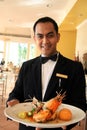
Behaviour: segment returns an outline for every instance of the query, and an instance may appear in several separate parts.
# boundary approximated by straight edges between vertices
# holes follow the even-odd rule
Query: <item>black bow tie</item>
[[[56,54],[54,55],[53,55],[49,57],[41,57],[41,61],[43,65],[45,63],[49,60],[56,61],[57,57],[57,54]]]

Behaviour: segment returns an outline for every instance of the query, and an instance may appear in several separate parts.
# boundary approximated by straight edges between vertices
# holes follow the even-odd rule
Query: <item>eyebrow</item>
[[[53,32],[50,32],[45,35],[53,34]],[[35,35],[44,35],[39,33],[38,33]]]

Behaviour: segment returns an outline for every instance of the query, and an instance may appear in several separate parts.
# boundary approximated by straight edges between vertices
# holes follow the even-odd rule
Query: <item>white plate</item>
[[[67,108],[71,110],[72,114],[72,119],[69,121],[65,121],[54,123],[51,121],[48,123],[49,122],[45,123],[41,123],[31,122],[28,120],[21,119],[17,116],[19,112],[26,111],[30,111],[32,108],[32,104],[30,103],[22,103],[18,104],[12,107],[5,108],[4,112],[5,116],[13,120],[14,121],[21,123],[27,126],[37,127],[42,128],[55,128],[63,126],[65,126],[78,122],[83,119],[84,119],[86,115],[85,112],[78,108],[70,105],[64,104],[62,104],[59,106],[57,111],[58,111],[63,108]]]

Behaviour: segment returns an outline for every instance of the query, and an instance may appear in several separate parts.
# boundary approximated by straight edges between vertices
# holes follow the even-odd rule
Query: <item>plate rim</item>
[[[44,123],[30,122],[27,121],[19,118],[17,119],[16,117],[16,119],[8,115],[6,112],[8,109],[11,109],[17,106],[23,105],[27,106],[24,104],[28,104],[28,105],[32,103],[30,102],[26,102],[28,103],[20,103],[15,105],[11,107],[7,107],[4,109],[4,113],[6,117],[16,122],[23,124],[27,126],[35,127],[44,128],[56,128],[67,125],[73,124],[78,122],[85,118],[86,114],[83,110],[75,106],[67,104],[62,103],[61,105],[64,106],[68,107],[67,106],[71,108],[71,107],[75,109],[77,109],[82,112],[83,112],[83,117],[79,117],[81,118],[76,121],[74,119],[73,123],[70,119],[70,121],[66,121],[62,123]]]

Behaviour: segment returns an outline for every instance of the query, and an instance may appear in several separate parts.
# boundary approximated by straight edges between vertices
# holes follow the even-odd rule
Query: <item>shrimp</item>
[[[49,117],[50,119],[52,115],[50,111],[46,109],[44,110],[41,109],[39,112],[34,114],[33,117],[34,121],[39,122],[47,122],[45,121],[49,120]]]
[[[63,99],[65,96],[65,92],[62,94],[58,93],[60,94],[57,93],[57,96],[49,100],[43,104],[41,109],[37,112],[34,114],[33,115],[33,119],[37,122],[45,122],[49,120],[54,120],[55,119],[57,114],[56,115],[56,111],[58,107],[59,105],[60,107],[60,103],[61,104]]]
[[[48,109],[53,113],[57,110],[58,106],[62,103],[62,101],[65,96],[65,92],[62,94],[59,93],[59,95],[57,92],[57,96],[53,98],[46,102],[43,106],[44,109]]]

